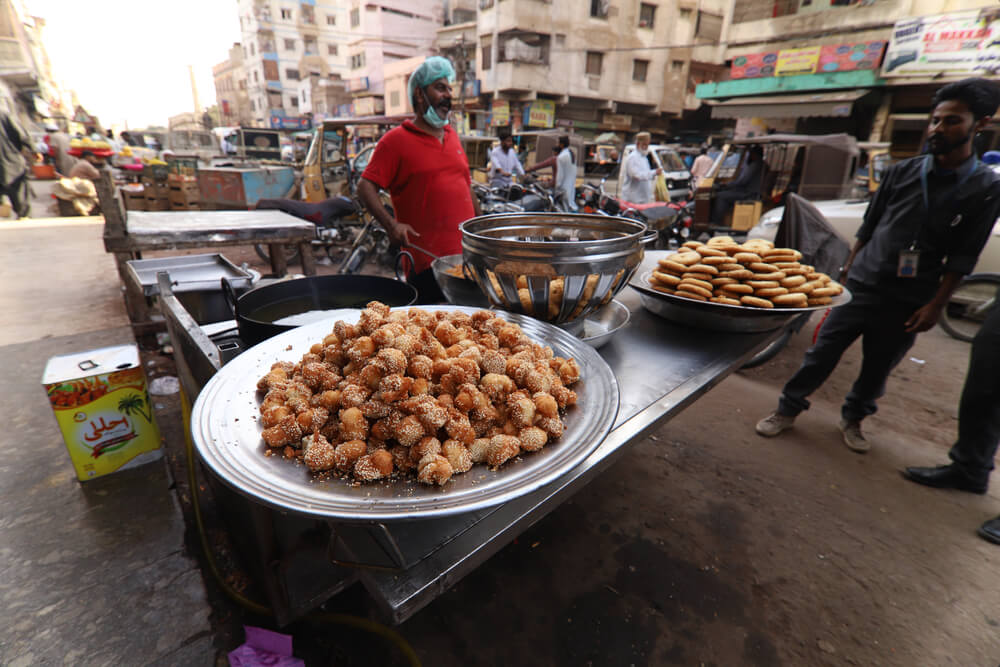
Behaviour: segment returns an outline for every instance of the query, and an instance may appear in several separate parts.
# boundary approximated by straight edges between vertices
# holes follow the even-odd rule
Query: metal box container
[[[245,209],[254,205],[261,199],[285,197],[294,184],[294,171],[292,167],[216,167],[199,169],[197,176],[203,208],[224,209]]]

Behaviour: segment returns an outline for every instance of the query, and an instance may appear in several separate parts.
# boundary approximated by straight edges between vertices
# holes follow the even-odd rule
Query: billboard
[[[815,72],[819,60],[820,46],[806,48],[782,50],[779,52],[774,72],[774,76],[785,76],[807,74],[811,74]]]
[[[882,77],[933,76],[942,73],[960,75],[994,75],[1000,67],[1000,19],[995,12],[973,10],[969,11],[905,19],[897,22],[894,26],[891,40],[886,51],[882,71]]]

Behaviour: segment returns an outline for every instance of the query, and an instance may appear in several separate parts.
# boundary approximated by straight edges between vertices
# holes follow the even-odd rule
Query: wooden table
[[[315,275],[316,268],[310,244],[315,235],[315,225],[277,210],[245,211],[181,211],[159,212],[125,211],[107,173],[95,182],[105,220],[103,239],[106,251],[114,254],[119,275],[125,288],[125,301],[130,321],[137,334],[146,333],[149,327],[162,328],[151,321],[148,304],[144,295],[136,291],[127,278],[127,261],[141,258],[141,252],[263,244],[269,244],[272,270],[277,277],[287,274],[287,264],[283,246],[289,244],[298,245],[304,275]]]

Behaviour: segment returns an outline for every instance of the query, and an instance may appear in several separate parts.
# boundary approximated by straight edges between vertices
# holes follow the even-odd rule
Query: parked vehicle
[[[712,203],[721,186],[733,179],[745,163],[749,148],[755,144],[763,147],[766,167],[761,174],[760,195],[764,211],[783,203],[784,196],[789,192],[794,192],[812,201],[843,199],[851,196],[860,152],[855,138],[846,134],[815,135],[773,134],[736,140],[725,146],[706,176],[699,181],[695,193],[695,230],[701,232],[712,228],[711,219]]]
[[[158,158],[162,159],[165,153],[181,156],[190,156],[197,157],[200,163],[208,164],[215,158],[222,155],[222,151],[214,134],[209,130],[168,130],[161,128],[130,130],[130,135],[140,142],[141,146],[132,146],[131,151],[135,156],[148,159]]]
[[[693,200],[684,200],[669,202],[652,202],[644,204],[631,203],[608,195],[605,190],[606,177],[596,184],[585,183],[577,189],[577,204],[580,212],[602,215],[630,217],[646,223],[650,228],[658,232],[656,248],[676,248],[690,238],[693,216]]]
[[[676,151],[669,147],[658,144],[650,144],[648,157],[653,169],[660,168],[663,172],[671,200],[686,199],[690,198],[690,188],[691,174]],[[635,149],[635,144],[629,144],[623,150],[619,164],[619,175],[616,195],[620,195],[622,179],[621,170],[626,161]]]

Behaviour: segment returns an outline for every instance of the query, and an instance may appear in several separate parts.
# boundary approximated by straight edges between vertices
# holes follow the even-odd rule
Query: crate
[[[168,198],[172,208],[178,208],[181,210],[186,210],[193,206],[196,208],[200,200],[200,192],[196,183],[183,183],[181,184],[174,184],[169,187]]]
[[[146,197],[144,189],[136,189],[124,187],[120,189],[122,200],[126,210],[146,210]]]
[[[144,196],[147,198],[168,198],[170,190],[169,186],[165,183],[143,180],[142,184],[144,191]]]
[[[199,203],[195,201],[196,202],[184,202],[170,201],[170,210],[200,210]]]
[[[197,183],[198,167],[198,159],[195,157],[167,156],[168,175],[167,179],[170,184],[186,183],[189,182]]]
[[[169,173],[167,164],[148,164],[143,166],[143,171],[142,173],[143,181],[158,182],[163,182],[167,180]]]
[[[761,201],[740,201],[735,204],[733,208],[731,228],[736,231],[748,231],[756,225],[761,215],[762,205]]]
[[[148,211],[166,211],[170,210],[170,204],[168,198],[150,197],[146,197],[145,202],[147,212]]]

